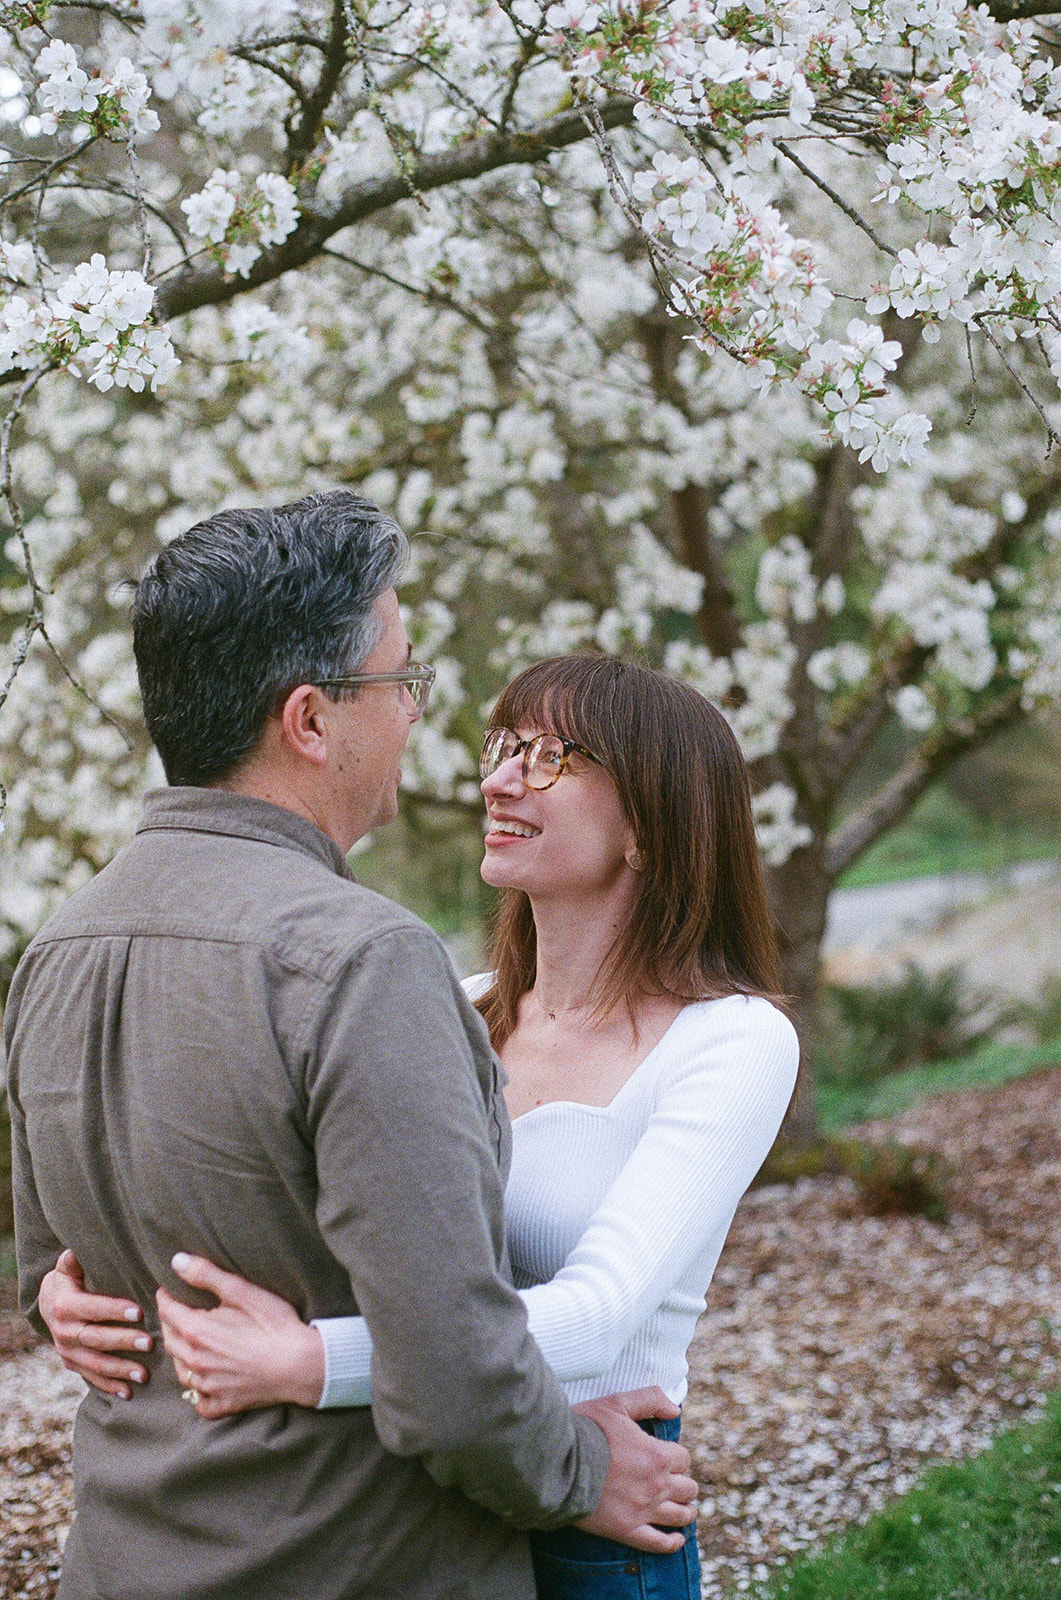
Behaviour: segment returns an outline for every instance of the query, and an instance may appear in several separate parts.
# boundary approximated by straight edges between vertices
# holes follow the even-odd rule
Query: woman
[[[501,695],[484,742],[481,769],[488,816],[482,877],[502,892],[491,974],[467,981],[506,1071],[515,1145],[505,1211],[511,1255],[533,1333],[573,1402],[654,1384],[666,1391],[676,1414],[687,1389],[686,1353],[735,1207],[776,1135],[793,1087],[798,1054],[795,1032],[776,1004],[777,960],[755,843],[746,768],[726,719],[694,690],[647,669],[601,657],[573,656],[542,663],[519,675]],[[220,1297],[216,1310],[193,1311],[160,1290],[159,1309],[167,1348],[204,1417],[270,1403],[367,1404],[371,1339],[361,1318],[332,1319],[306,1328],[286,1304],[200,1259],[182,1258],[180,1275]],[[660,1596],[699,1596],[695,1534],[676,1552],[647,1554],[570,1529],[532,1535],[536,1578],[542,1599],[635,1593],[649,1563]],[[147,1375],[123,1354],[151,1337],[129,1326],[84,1326],[139,1317],[130,1303],[84,1295],[68,1267],[46,1278],[41,1307],[65,1360],[112,1393]],[[660,1436],[678,1437],[677,1417],[652,1425]]]

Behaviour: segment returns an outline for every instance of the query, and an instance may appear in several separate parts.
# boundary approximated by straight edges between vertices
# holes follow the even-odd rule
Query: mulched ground
[[[825,1178],[750,1193],[739,1209],[695,1342],[685,1428],[703,1491],[700,1531],[707,1598],[740,1593],[786,1554],[868,1513],[908,1484],[928,1461],[970,1454],[1013,1420],[1034,1413],[1046,1390],[1061,1382],[1061,1068],[989,1093],[965,1092],[942,1098],[863,1132],[940,1150],[950,1164],[950,1221],[867,1216],[847,1179]],[[61,1546],[69,1518],[69,1430],[79,1386],[0,1301],[0,1594],[10,1600],[45,1600],[54,1594]]]

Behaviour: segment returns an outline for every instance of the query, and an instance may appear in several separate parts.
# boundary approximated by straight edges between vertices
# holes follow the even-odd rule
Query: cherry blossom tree
[[[827,899],[838,879],[962,755],[1057,696],[1061,680],[1061,513],[1056,508],[1061,338],[1061,73],[1049,8],[914,0],[587,3],[234,0],[5,4],[0,101],[8,160],[0,250],[0,371],[9,401],[0,436],[0,488],[10,520],[0,590],[9,643],[0,676],[0,765],[8,822],[0,920],[10,951],[128,835],[153,764],[138,726],[121,580],[182,527],[225,504],[284,500],[315,486],[358,485],[418,535],[406,596],[418,650],[438,661],[437,711],[417,728],[407,800],[475,814],[474,756],[483,705],[511,668],[570,647],[641,652],[718,700],[749,756],[791,993],[812,1019]]]

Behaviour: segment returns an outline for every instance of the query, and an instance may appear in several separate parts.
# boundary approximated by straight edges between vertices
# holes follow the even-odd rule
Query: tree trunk
[[[814,1042],[821,977],[821,951],[831,882],[824,867],[825,839],[797,850],[782,866],[769,869],[768,880],[771,904],[779,932],[784,992],[791,1002],[793,1018],[800,1036],[801,1058],[799,1080],[783,1131],[795,1144],[812,1145],[820,1136],[815,1102],[811,1054]]]

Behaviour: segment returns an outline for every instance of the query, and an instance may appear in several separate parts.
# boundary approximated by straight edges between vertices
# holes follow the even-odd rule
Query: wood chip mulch
[[[949,1164],[949,1222],[867,1215],[850,1181],[829,1177],[751,1192],[739,1208],[691,1353],[692,1379],[683,1428],[703,1490],[700,1526],[706,1600],[741,1593],[786,1555],[879,1508],[931,1462],[975,1452],[1014,1420],[1034,1414],[1048,1389],[1061,1383],[1061,1071],[1053,1069],[995,1091],[952,1094],[860,1131],[938,1150]],[[69,1437],[80,1387],[10,1308],[0,1300],[0,1595],[7,1600],[48,1600],[55,1594],[61,1549],[70,1518]]]

